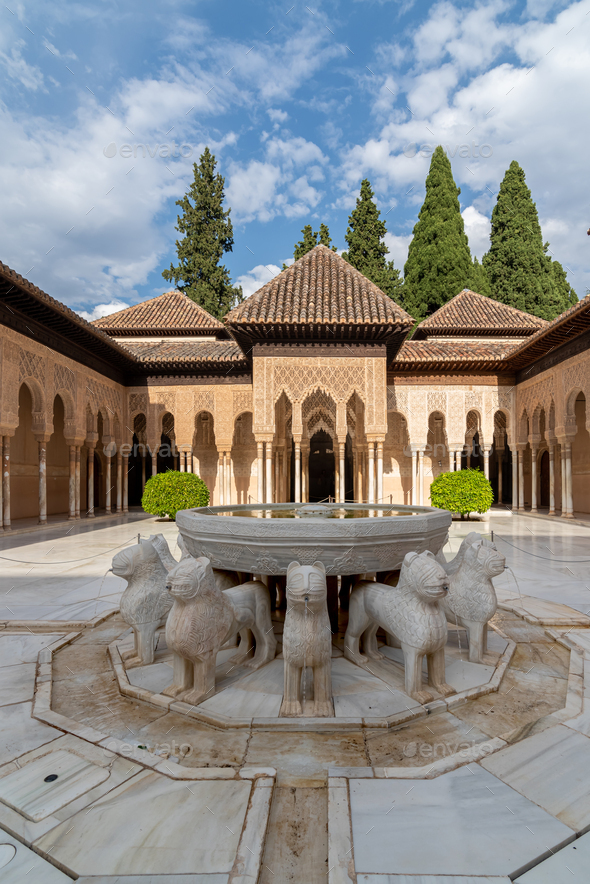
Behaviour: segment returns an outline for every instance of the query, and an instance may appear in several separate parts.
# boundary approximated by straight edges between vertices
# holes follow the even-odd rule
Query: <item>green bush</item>
[[[433,481],[430,491],[430,499],[433,506],[460,514],[462,519],[471,512],[485,513],[491,506],[493,501],[493,491],[490,483],[479,469],[467,469],[454,472],[447,472],[440,475]]]
[[[145,512],[162,517],[168,516],[174,520],[178,511],[195,507],[208,506],[210,495],[207,486],[196,474],[173,471],[167,471],[151,476],[146,483],[141,503]]]

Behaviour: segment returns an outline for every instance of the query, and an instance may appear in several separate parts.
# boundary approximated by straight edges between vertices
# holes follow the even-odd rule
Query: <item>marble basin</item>
[[[446,542],[452,517],[449,511],[428,507],[396,505],[338,504],[287,504],[278,504],[206,507],[178,511],[176,518],[177,525],[190,553],[195,556],[207,556],[215,567],[249,573],[278,576],[286,574],[289,563],[296,560],[305,565],[321,560],[328,575],[346,575],[387,571],[401,567],[404,556],[409,552],[431,551],[436,554]]]

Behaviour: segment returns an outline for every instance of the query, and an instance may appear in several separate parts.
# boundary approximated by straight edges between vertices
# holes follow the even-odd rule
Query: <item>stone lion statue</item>
[[[284,692],[280,715],[293,716],[302,714],[301,687],[304,666],[313,670],[313,716],[334,716],[331,681],[331,666],[332,636],[327,606],[326,567],[319,561],[310,566],[302,565],[295,561],[288,566],[286,588],[287,609],[283,632]]]
[[[141,540],[133,546],[122,550],[115,555],[112,561],[112,572],[127,581],[127,586],[123,593],[120,603],[121,614],[126,623],[132,628],[134,637],[134,648],[123,653],[122,657],[128,667],[153,664],[154,656],[156,630],[164,626],[173,601],[166,588],[168,572],[151,537],[149,540]]]
[[[362,580],[355,585],[350,598],[349,621],[345,637],[344,656],[356,664],[365,664],[368,657],[379,658],[375,633],[380,626],[400,643],[404,656],[406,693],[423,704],[432,701],[433,695],[422,687],[422,662],[426,655],[429,685],[446,697],[456,691],[445,682],[445,665],[444,650],[447,639],[447,622],[441,603],[447,593],[447,574],[432,553],[427,551],[420,554],[410,552],[405,556],[397,586]],[[364,636],[364,657],[360,652],[360,638]]]
[[[266,587],[260,581],[251,581],[224,591],[219,589],[209,558],[186,555],[168,574],[168,590],[174,603],[166,624],[166,641],[169,649],[173,651],[173,684],[162,692],[166,695],[179,698],[188,703],[196,705],[214,694],[216,657],[228,637],[243,629],[251,629],[256,643],[254,657],[244,664],[251,668],[257,668],[275,658],[276,644],[270,614],[270,600]],[[234,662],[242,662],[244,656],[239,653]]]
[[[499,575],[505,571],[505,557],[499,552],[494,544],[475,532],[471,532],[464,540],[455,558],[443,566],[448,574],[449,593],[440,603],[450,623],[464,626],[468,634],[470,662],[482,663],[487,647],[487,623],[495,614],[497,607],[497,599],[491,578]]]

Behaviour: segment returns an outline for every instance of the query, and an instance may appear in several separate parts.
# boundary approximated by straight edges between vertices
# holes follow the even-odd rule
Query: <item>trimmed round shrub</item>
[[[484,513],[491,507],[493,500],[493,491],[490,483],[479,469],[466,469],[453,472],[447,472],[440,475],[433,481],[430,491],[430,499],[433,506],[439,508],[448,510],[453,513],[459,513],[462,519],[471,512]]]
[[[145,486],[141,504],[145,512],[162,517],[168,516],[174,521],[178,511],[195,507],[208,506],[210,494],[205,482],[194,473],[183,473],[176,471],[167,471],[153,475],[148,480]]]

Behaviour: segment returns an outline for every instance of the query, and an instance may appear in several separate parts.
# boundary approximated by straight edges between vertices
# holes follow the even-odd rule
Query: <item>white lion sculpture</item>
[[[456,692],[445,681],[445,665],[444,650],[447,639],[447,621],[441,603],[447,593],[447,574],[430,551],[420,553],[408,553],[404,559],[397,587],[364,580],[357,582],[350,597],[349,620],[344,646],[344,656],[356,664],[365,664],[368,657],[377,658],[381,656],[377,649],[376,632],[379,626],[399,640],[404,656],[406,693],[423,704],[433,700],[433,694],[422,688],[422,661],[427,656],[428,684],[445,697]],[[360,638],[364,635],[365,657],[360,652]]]
[[[497,607],[497,599],[491,578],[499,575],[505,571],[505,557],[499,552],[494,544],[475,532],[471,532],[464,540],[455,558],[443,566],[448,574],[449,593],[442,601],[442,607],[450,623],[463,625],[467,631],[469,643],[469,662],[481,663],[487,648],[487,623],[495,614]]]
[[[287,611],[283,630],[284,692],[280,716],[302,715],[301,690],[302,676],[305,666],[313,670],[313,690],[314,698],[312,716],[329,717],[334,715],[331,681],[331,662],[332,636],[327,606],[327,594],[326,573],[324,565],[319,561],[308,567],[295,561],[288,566],[286,588]]]
[[[254,657],[244,664],[250,668],[257,668],[275,658],[276,644],[270,614],[270,601],[267,588],[260,581],[251,581],[224,591],[219,590],[209,558],[186,555],[168,574],[168,589],[174,602],[166,627],[166,640],[168,648],[173,651],[173,684],[164,690],[165,694],[196,705],[215,693],[216,656],[228,637],[243,629],[250,629],[254,635],[256,645]],[[235,662],[242,662],[245,655],[238,653]]]
[[[114,574],[126,580],[127,584],[120,601],[120,609],[122,617],[133,630],[134,640],[134,647],[121,655],[128,668],[154,663],[155,637],[157,629],[164,626],[173,601],[166,588],[168,573],[155,545],[151,540],[141,540],[133,546],[122,550],[113,557],[111,570]]]

